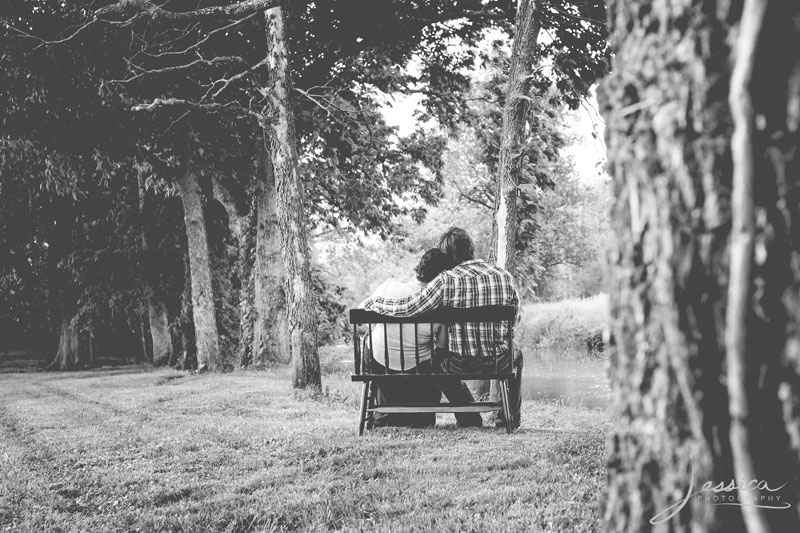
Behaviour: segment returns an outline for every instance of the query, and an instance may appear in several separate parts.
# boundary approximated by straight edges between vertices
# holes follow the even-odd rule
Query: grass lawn
[[[529,531],[586,532],[601,530],[600,502],[605,481],[605,437],[610,427],[607,412],[550,403],[525,403],[522,427],[510,437],[501,429],[455,429],[453,415],[441,415],[436,430],[379,429],[359,439],[356,434],[358,388],[335,363],[343,354],[327,355],[326,393],[317,398],[291,389],[288,369],[198,375],[182,371],[124,367],[81,372],[0,374],[0,531],[492,531]]]

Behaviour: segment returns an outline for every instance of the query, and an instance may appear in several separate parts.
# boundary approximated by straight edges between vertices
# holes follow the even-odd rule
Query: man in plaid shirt
[[[441,238],[439,248],[453,257],[456,267],[440,274],[423,289],[415,294],[404,298],[370,298],[363,303],[365,309],[392,316],[414,316],[441,307],[466,308],[494,305],[514,305],[519,320],[519,297],[512,277],[505,269],[474,258],[474,244],[465,230],[452,227]],[[441,362],[442,370],[447,373],[494,371],[493,353],[499,351],[498,371],[504,372],[516,367],[516,377],[509,385],[509,398],[514,427],[518,427],[520,419],[522,353],[516,350],[513,358],[503,340],[505,336],[505,326],[501,323],[468,323],[451,325],[449,329],[449,351]],[[443,390],[451,403],[475,401],[464,383],[459,384],[445,384]],[[465,423],[460,420],[459,425],[480,425],[480,414],[474,413],[478,420]],[[502,425],[502,411],[497,416],[497,425]]]

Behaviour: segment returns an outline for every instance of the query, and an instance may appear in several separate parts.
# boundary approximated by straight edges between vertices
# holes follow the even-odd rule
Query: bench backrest
[[[384,315],[375,312],[358,309],[350,309],[350,321],[353,327],[353,336],[355,360],[355,374],[361,374],[366,365],[369,369],[369,360],[364,362],[358,332],[358,326],[367,325],[367,338],[371,341],[374,324],[414,324],[414,337],[418,337],[419,328],[428,327],[431,334],[431,354],[435,349],[435,336],[433,330],[434,324],[441,324],[448,326],[452,324],[481,323],[506,323],[504,344],[508,347],[508,353],[513,354],[513,328],[517,313],[513,306],[487,306],[472,308],[441,308],[425,314],[411,317],[400,317]],[[413,374],[419,367],[420,362],[419,345],[412,354],[407,354],[403,346],[403,328],[399,325],[400,341],[400,372],[404,374],[413,361]],[[386,327],[384,327],[384,369],[389,369],[389,351],[386,336]],[[493,358],[495,373],[498,369],[498,359],[502,354],[496,352],[484,355]],[[369,352],[374,353],[371,346]],[[462,327],[462,332],[467,328]]]

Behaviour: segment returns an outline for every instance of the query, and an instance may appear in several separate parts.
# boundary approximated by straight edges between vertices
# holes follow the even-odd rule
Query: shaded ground
[[[605,479],[604,443],[609,421],[606,412],[549,403],[525,403],[522,428],[511,436],[493,429],[455,430],[451,415],[444,415],[435,430],[378,430],[360,439],[355,436],[357,389],[341,374],[325,376],[329,389],[319,398],[291,391],[288,370],[208,375],[133,367],[71,373],[38,373],[0,374],[0,531],[333,531],[532,531],[585,532],[601,530],[599,504]]]

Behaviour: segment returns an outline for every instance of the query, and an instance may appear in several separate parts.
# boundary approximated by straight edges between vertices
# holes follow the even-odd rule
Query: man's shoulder
[[[461,263],[448,272],[454,276],[479,276],[492,275],[511,278],[511,274],[505,269],[499,266],[490,263],[482,259],[476,259]]]

